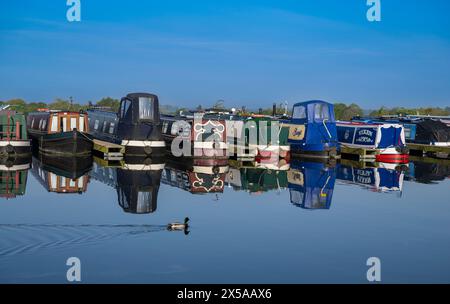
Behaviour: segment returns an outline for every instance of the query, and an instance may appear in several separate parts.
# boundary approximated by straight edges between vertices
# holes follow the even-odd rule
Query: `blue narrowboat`
[[[292,204],[303,209],[316,210],[330,210],[336,178],[336,166],[330,166],[323,162],[316,162],[300,160],[295,160],[291,162],[291,168],[288,174],[288,185],[290,193],[290,199]]]
[[[405,131],[402,125],[395,123],[385,123],[370,119],[362,119],[359,121],[349,121],[351,122],[341,121],[337,121],[337,132],[341,153],[354,153],[351,151],[356,151],[363,150],[371,153],[366,155],[374,156],[374,160],[378,162],[393,163],[408,163],[409,156],[409,152],[406,146]]]
[[[162,138],[158,96],[153,94],[143,93],[132,93],[121,99],[120,106],[118,113],[96,109],[91,109],[87,111],[89,120],[89,133],[96,139],[121,145],[125,147],[125,153],[128,155],[143,156],[164,154],[165,148],[165,144]]]
[[[294,156],[328,158],[338,158],[338,144],[336,124],[334,114],[334,106],[330,103],[318,100],[313,100],[295,104],[293,107],[292,118],[286,123],[290,124],[288,141],[291,146],[291,152]]]

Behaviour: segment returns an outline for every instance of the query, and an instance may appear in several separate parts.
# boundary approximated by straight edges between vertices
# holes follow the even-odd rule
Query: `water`
[[[215,170],[186,160],[147,161],[143,163],[109,164],[97,159],[62,160],[42,157],[33,158],[30,170],[26,170],[28,163],[20,164],[19,171],[1,171],[2,177],[0,207],[0,283],[66,283],[66,259],[77,256],[81,261],[82,283],[366,283],[368,257],[378,257],[381,261],[382,283],[410,283],[427,282],[450,283],[450,162],[429,160],[413,160],[406,169],[382,164],[377,167],[346,161],[336,165],[327,165],[305,161],[291,161],[290,168],[285,164],[271,164],[269,170],[251,167],[256,164],[232,162],[230,166],[218,166]],[[187,230],[169,231],[166,224],[182,220],[188,216],[190,226]]]

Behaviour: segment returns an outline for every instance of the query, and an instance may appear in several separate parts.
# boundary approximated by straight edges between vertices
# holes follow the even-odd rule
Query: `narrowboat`
[[[404,127],[402,125],[394,123],[384,123],[371,120],[366,120],[362,121],[352,121],[348,122],[342,121],[337,121],[337,134],[340,145],[341,154],[353,154],[361,156],[367,160],[373,160],[378,162],[393,163],[408,163],[409,153],[406,143]]]
[[[38,182],[49,192],[63,194],[81,194],[87,191],[87,187],[90,180],[89,177],[89,171],[91,170],[93,161],[92,156],[70,157],[55,157],[40,153],[34,155],[32,161],[32,168],[31,172]]]
[[[385,116],[378,118],[369,118],[365,119],[357,117],[353,118],[352,121],[365,121],[370,120],[382,123],[391,123],[400,124],[404,127],[406,143],[414,143],[435,146],[450,147],[450,126],[448,125],[446,120],[440,117],[424,117],[408,116],[404,117],[396,116]]]
[[[245,191],[251,194],[259,194],[274,190],[279,192],[287,188],[288,184],[287,179],[287,173],[289,169],[289,164],[280,164],[277,168],[277,164],[270,165],[254,161],[256,162],[231,162],[231,166],[226,176],[225,182],[227,186],[237,191]]]
[[[387,193],[391,192],[401,194],[406,167],[402,166],[399,166],[395,164],[385,163],[380,163],[371,167],[370,163],[363,164],[342,161],[337,167],[337,178],[340,183],[346,184],[357,185],[374,192]]]
[[[31,156],[31,143],[29,139],[27,134],[25,116],[15,111],[7,110],[3,107],[0,111],[0,157],[27,157]]]
[[[86,114],[82,112],[60,111],[51,111],[47,109],[42,109],[39,111],[28,114],[27,119],[27,126],[28,134],[32,140],[33,147],[43,153],[62,156],[87,155],[91,153],[93,145],[92,138],[88,133],[89,128]]]
[[[228,161],[217,160],[216,164],[206,163],[202,162],[202,159],[191,158],[169,157],[166,161],[166,165],[162,173],[162,183],[195,194],[221,193],[224,191],[225,179],[226,174],[229,170]]]
[[[282,158],[285,159],[290,159],[290,146],[288,142],[288,127],[277,118],[272,116],[259,114],[234,113],[220,113],[216,115],[225,120],[226,128],[226,139],[229,156],[242,160],[254,160],[255,158],[276,159]]]
[[[89,133],[96,139],[121,145],[125,147],[125,154],[139,156],[160,155],[164,153],[165,147],[161,132],[161,126],[158,97],[154,94],[142,93],[131,93],[121,99],[119,109],[117,113],[103,109],[90,109],[87,111],[89,119]]]
[[[27,181],[28,171],[31,166],[31,158],[25,159],[26,158],[21,158],[12,163],[3,163],[3,160],[0,164],[0,197],[7,199],[12,199],[25,194]]]
[[[225,121],[216,117],[201,112],[181,111],[176,115],[161,115],[162,127],[162,134],[168,150],[171,155],[178,157],[195,157],[200,158],[223,159],[227,158],[226,130]]]
[[[290,195],[290,201],[294,206],[309,210],[327,210],[331,208],[333,194],[336,178],[336,166],[330,166],[324,162],[311,160],[310,158],[292,160],[291,164],[291,168],[288,174],[288,184]]]
[[[291,146],[291,153],[295,156],[314,158],[338,158],[339,154],[336,124],[334,113],[334,105],[325,101],[315,100],[303,102],[297,103],[293,106],[292,116],[291,119],[286,121],[289,126],[289,130],[288,141]]]
[[[157,211],[157,202],[162,170],[165,164],[158,160],[153,160],[151,165],[142,163],[139,165],[136,159],[132,160],[126,160],[118,167],[109,166],[104,159],[94,157],[93,169],[90,173],[91,177],[96,180],[111,187],[116,189],[118,203],[124,212],[134,214],[148,214]]]

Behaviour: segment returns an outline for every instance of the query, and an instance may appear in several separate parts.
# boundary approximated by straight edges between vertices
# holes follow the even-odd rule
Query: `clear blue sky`
[[[0,7],[0,100],[20,97],[30,101],[51,101],[58,97],[65,98],[72,95],[77,102],[95,101],[104,96],[120,97],[131,91],[146,91],[158,94],[162,103],[182,106],[211,105],[218,99],[224,99],[227,107],[245,105],[252,107],[269,106],[273,103],[286,100],[291,103],[309,99],[323,99],[335,102],[355,102],[366,108],[382,106],[450,106],[450,0],[382,0],[382,22],[370,24],[366,18],[366,0],[361,0],[209,1],[179,0],[153,1],[131,0],[124,1],[82,0],[82,22],[69,23],[66,19],[66,0],[7,1],[1,0]]]

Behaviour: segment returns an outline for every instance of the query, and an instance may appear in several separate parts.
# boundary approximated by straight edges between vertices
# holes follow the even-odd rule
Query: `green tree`
[[[107,107],[111,108],[112,110],[117,112],[118,110],[120,105],[120,101],[117,99],[116,99],[109,97],[105,97],[96,103],[96,106]]]

